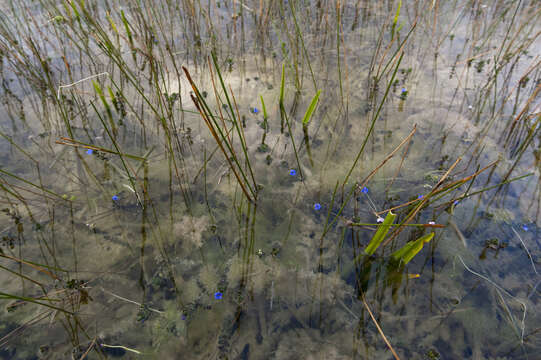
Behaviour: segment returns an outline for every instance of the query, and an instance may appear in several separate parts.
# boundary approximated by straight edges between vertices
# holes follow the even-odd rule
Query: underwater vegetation
[[[541,350],[540,208],[541,108],[541,9],[537,0],[482,1],[194,0],[119,1],[49,0],[0,2],[0,359],[100,359],[115,358],[268,359],[534,359]]]

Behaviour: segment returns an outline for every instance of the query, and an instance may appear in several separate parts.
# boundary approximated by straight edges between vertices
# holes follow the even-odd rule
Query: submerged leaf
[[[309,122],[315,110],[318,101],[319,95],[320,97],[321,90],[318,90],[316,94],[313,98],[304,116],[302,121],[303,125],[307,125]]]
[[[414,256],[423,249],[424,244],[430,242],[434,236],[435,232],[430,233],[425,235],[414,241],[410,242],[406,244],[400,249],[396,251],[392,254],[392,258],[397,261],[401,260],[406,264],[413,259]]]
[[[390,210],[389,212],[382,224],[381,224],[368,245],[365,250],[365,254],[371,255],[375,252],[385,237],[395,220],[397,215],[392,213]]]

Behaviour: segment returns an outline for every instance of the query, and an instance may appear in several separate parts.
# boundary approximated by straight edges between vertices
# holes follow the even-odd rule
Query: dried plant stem
[[[371,318],[387,346],[392,353],[394,357],[396,360],[400,360],[399,356],[397,354],[388,340],[384,333],[373,314],[368,305],[365,299],[364,294],[362,294],[361,299]]]

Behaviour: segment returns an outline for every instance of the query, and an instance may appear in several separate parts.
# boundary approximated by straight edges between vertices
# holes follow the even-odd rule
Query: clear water
[[[480,2],[403,2],[393,30],[398,2],[337,1],[218,1],[92,2],[5,2],[1,2],[2,107],[0,149],[1,240],[0,277],[0,359],[132,358],[245,359],[392,359],[390,345],[401,359],[536,359],[541,348],[539,211],[540,29],[538,1]],[[214,113],[228,110],[216,102],[215,86],[222,102],[226,102],[216,73],[210,77],[210,52],[215,51],[227,89],[233,91],[258,195],[250,204],[225,157],[190,98],[191,87],[180,67],[185,65]],[[351,226],[352,222],[375,224],[387,209],[412,202],[395,210],[400,220],[445,177],[444,187],[490,166],[445,196],[433,196],[410,222],[421,226],[406,227],[373,257],[362,256],[378,225]],[[436,235],[408,265],[395,267],[390,260],[391,252],[431,231]],[[322,90],[316,110],[307,127],[308,142],[302,124],[303,116],[317,90]],[[290,125],[282,130],[279,101],[283,64],[285,71],[285,109]],[[253,184],[236,129],[230,135],[249,183]],[[390,160],[384,161],[415,127],[415,135]],[[91,81],[98,82],[110,107],[110,116]],[[261,147],[265,127],[261,96],[268,112],[265,147]],[[368,195],[356,189],[356,185],[367,185]],[[368,135],[363,153],[355,161]]]

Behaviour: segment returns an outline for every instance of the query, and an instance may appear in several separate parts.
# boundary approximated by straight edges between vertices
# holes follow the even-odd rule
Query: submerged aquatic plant
[[[365,254],[369,255],[373,255],[374,253],[382,242],[390,229],[391,225],[393,224],[395,220],[397,215],[390,210],[382,224],[378,228],[376,232],[368,245],[365,249]]]
[[[421,251],[425,243],[429,243],[436,233],[432,232],[425,235],[414,241],[410,242],[406,244],[400,249],[396,251],[391,255],[394,260],[404,262],[402,263],[407,264],[412,260],[415,255]]]
[[[417,47],[407,39],[417,25],[431,37],[436,63],[455,55],[442,41],[447,30],[461,35],[464,9],[460,2],[403,2],[407,17],[401,14],[401,0],[393,19],[389,9],[376,2],[138,0],[128,7],[106,0],[90,5],[83,1],[66,1],[63,7],[53,0],[41,0],[29,7],[24,1],[12,2],[0,15],[0,72],[8,77],[0,91],[12,125],[1,124],[5,148],[20,150],[34,167],[29,172],[17,163],[17,156],[5,156],[0,164],[0,201],[12,210],[2,214],[0,252],[18,252],[26,257],[17,262],[20,265],[36,264],[60,279],[72,278],[87,270],[116,270],[127,261],[133,265],[127,278],[115,272],[98,280],[125,287],[170,311],[148,309],[159,314],[148,319],[169,336],[157,341],[128,328],[121,331],[128,342],[150,341],[156,354],[173,345],[186,353],[201,344],[217,343],[217,349],[208,349],[220,358],[258,356],[258,346],[243,347],[248,323],[256,323],[258,344],[277,358],[340,357],[351,353],[350,325],[356,326],[352,356],[367,351],[364,357],[386,357],[371,339],[361,300],[396,359],[398,358],[384,334],[404,337],[396,350],[414,358],[420,357],[411,344],[421,337],[427,346],[440,334],[425,333],[424,316],[415,332],[404,332],[399,285],[408,288],[419,284],[396,284],[390,304],[380,273],[389,258],[366,256],[362,249],[367,239],[363,231],[377,231],[366,250],[373,255],[388,243],[394,250],[409,239],[401,249],[392,253],[401,266],[419,253],[434,233],[418,238],[426,228],[444,228],[449,204],[480,193],[459,188],[478,175],[456,182],[438,184],[432,191],[416,199],[418,168],[433,167],[434,155],[418,150],[425,140],[436,148],[427,130],[415,145],[407,138],[395,151],[403,150],[400,165],[373,180],[379,184],[372,196],[365,185],[395,153],[394,151],[369,173],[372,162],[393,145],[399,132],[388,104],[394,101],[389,89],[398,92],[401,104],[408,102],[412,114],[406,121],[426,122],[421,110],[429,104],[446,103],[437,122],[443,126],[460,119],[455,109],[471,103],[467,113],[484,130],[465,154],[484,159],[488,129],[501,118],[509,118],[509,152],[520,154],[538,144],[535,95],[524,101],[524,94],[538,86],[534,80],[540,66],[523,60],[530,45],[539,38],[533,25],[540,12],[531,10],[533,1],[510,1],[475,16],[474,28],[488,29],[467,40],[456,59],[452,75],[462,87],[439,78],[432,95],[420,93],[429,86],[425,58],[410,50]],[[84,350],[74,358],[106,358],[103,348],[135,351],[120,345],[108,346],[91,334],[116,335],[118,325],[102,319],[118,318],[110,313],[96,314],[96,322],[56,316],[56,311],[78,311],[75,295],[85,300],[95,286],[81,287],[69,297],[58,296],[56,284],[43,284],[32,272],[2,263],[2,272],[18,275],[21,284],[0,277],[2,292],[6,283],[24,294],[11,309],[22,308],[21,303],[34,303],[52,312],[31,320],[52,319],[37,332],[48,335],[55,319],[71,330],[67,344]],[[486,85],[470,82],[465,64],[482,56],[496,55]],[[256,63],[266,89],[249,90],[247,96],[241,85],[238,100],[234,96],[235,80]],[[434,281],[453,281],[439,264],[449,263],[442,247],[426,252],[434,267]],[[181,74],[181,62],[201,81],[201,93],[192,81],[195,111],[185,99],[189,96]],[[127,187],[141,204],[107,202],[107,190]],[[29,327],[19,322],[28,314],[6,314],[5,330],[13,328],[15,335]],[[264,116],[260,152],[255,152],[253,140],[262,130],[240,113]],[[309,69],[315,95],[303,116],[299,109],[310,99],[303,79]],[[352,282],[350,276],[341,276],[342,267],[373,267]],[[501,21],[513,6],[527,14],[522,23]],[[358,72],[357,62],[368,62],[366,43],[378,43],[366,73]],[[199,336],[197,325],[186,343],[182,329],[207,320],[208,330]],[[293,326],[296,336],[289,336],[287,323],[302,324],[307,331],[318,327],[326,339]],[[213,310],[208,302],[225,298],[217,289],[231,289],[230,299]],[[312,211],[328,210],[319,245],[313,242],[323,215]],[[454,144],[453,131],[445,129],[441,147],[433,153],[446,153],[443,144]],[[352,32],[362,18],[362,40],[351,47]],[[423,163],[402,167],[405,157],[422,153]],[[347,175],[340,171],[351,150],[358,151]],[[462,356],[461,342],[445,348],[453,359]],[[391,207],[403,223],[390,223],[390,209],[380,210],[376,204]],[[406,84],[419,84],[419,98],[408,96]],[[424,296],[415,295],[407,306],[425,307]],[[501,47],[492,49],[495,34],[507,33]],[[402,59],[413,66],[412,79],[399,67]],[[99,236],[107,256],[101,256],[92,236]],[[324,199],[332,192],[332,201],[313,204],[313,193]],[[214,141],[198,130],[202,117]],[[318,307],[334,314],[330,328]],[[371,83],[367,96],[356,90],[357,84]],[[287,170],[294,179],[272,182],[274,172],[287,178]],[[455,8],[461,12],[457,19],[449,18],[446,9]],[[473,159],[453,177],[480,164]],[[516,76],[521,77],[519,91],[509,92]],[[331,85],[338,65],[339,94]],[[278,102],[268,112],[262,96]],[[307,12],[314,21],[297,20],[296,14]],[[522,225],[524,231],[533,231],[535,218]],[[123,192],[111,196],[113,202],[128,199]],[[96,79],[94,94],[84,80]],[[503,345],[486,356],[502,356]],[[30,287],[48,286],[35,296]],[[255,93],[261,99],[261,110],[254,106]],[[32,14],[28,22],[21,22],[20,14]],[[59,151],[45,142],[66,145]],[[257,311],[245,311],[245,304],[254,304]],[[498,168],[487,179],[501,178]],[[444,318],[437,314],[442,330],[449,313]],[[217,64],[227,66],[223,79]],[[385,31],[392,21],[390,43]],[[377,300],[373,315],[367,304]],[[377,223],[361,223],[364,215]],[[0,334],[0,348],[4,351],[5,338]],[[352,204],[353,194],[365,194]],[[177,319],[194,320],[179,326]],[[42,124],[25,123],[37,117]],[[419,218],[435,219],[424,225]],[[358,289],[365,291],[360,297],[353,296]],[[267,317],[267,303],[274,314]],[[328,11],[336,4],[336,16]],[[55,357],[55,354],[40,354],[39,357]],[[47,22],[35,32],[36,24]]]

